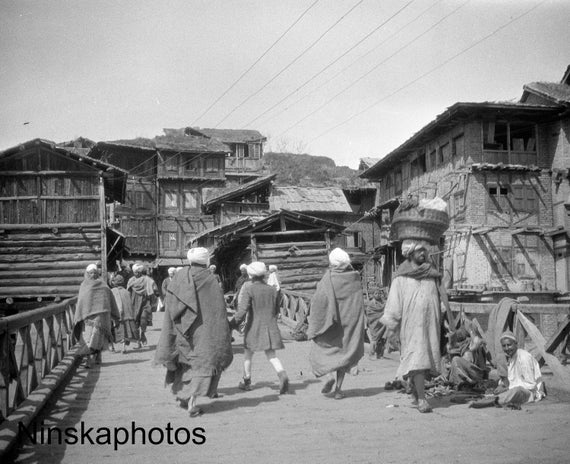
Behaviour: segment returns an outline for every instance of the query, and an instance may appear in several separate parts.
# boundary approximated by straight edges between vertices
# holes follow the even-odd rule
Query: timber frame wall
[[[17,300],[57,300],[76,295],[83,279],[85,267],[90,263],[99,263],[102,271],[106,276],[106,222],[105,191],[102,173],[97,167],[69,157],[42,141],[23,145],[19,150],[0,159],[0,302],[3,308]]]

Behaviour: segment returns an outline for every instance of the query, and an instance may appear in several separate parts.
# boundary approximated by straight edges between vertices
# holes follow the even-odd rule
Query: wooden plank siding
[[[69,225],[57,228],[51,226],[30,229],[25,226],[18,228],[6,228],[0,236],[0,299],[19,297],[71,297],[77,295],[80,285],[83,280],[85,268],[88,264],[101,262],[101,230],[99,222],[77,227]]]
[[[256,247],[257,255],[256,259],[263,262],[267,265],[274,264],[278,266],[278,272],[282,288],[289,290],[300,290],[311,291],[315,289],[318,282],[322,277],[328,268],[328,252],[326,240],[320,241],[293,241],[277,243],[263,243],[257,242]]]

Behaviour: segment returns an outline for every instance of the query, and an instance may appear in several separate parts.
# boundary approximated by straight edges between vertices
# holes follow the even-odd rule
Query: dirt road
[[[253,376],[254,389],[248,393],[237,390],[243,357],[240,338],[236,338],[234,362],[222,377],[220,387],[221,399],[201,401],[206,414],[197,418],[189,418],[186,412],[177,406],[168,390],[163,387],[163,370],[150,365],[158,335],[162,313],[158,313],[149,335],[150,347],[125,354],[105,352],[102,365],[91,369],[79,367],[57,399],[39,419],[35,445],[28,441],[21,446],[16,459],[18,463],[189,463],[273,464],[284,463],[502,463],[570,463],[570,395],[552,389],[553,379],[546,377],[551,386],[549,397],[541,403],[525,406],[521,412],[496,409],[476,410],[450,403],[448,398],[433,400],[433,414],[421,414],[411,406],[407,395],[383,389],[385,382],[392,380],[397,366],[397,352],[382,360],[362,359],[358,376],[346,376],[346,398],[340,401],[320,394],[321,382],[311,375],[307,360],[310,342],[286,341],[286,348],[278,353],[291,378],[293,394],[279,396],[277,378],[261,352],[254,357]],[[69,443],[47,444],[47,427],[62,431]],[[40,435],[42,418],[44,422],[44,445]],[[140,430],[133,432],[137,444],[132,444],[133,424]],[[83,445],[81,439],[81,425],[84,429]],[[51,439],[58,441],[54,431]],[[141,443],[143,434],[148,441]]]

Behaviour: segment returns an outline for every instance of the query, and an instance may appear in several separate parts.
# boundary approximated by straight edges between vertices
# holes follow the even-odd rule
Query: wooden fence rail
[[[41,382],[60,362],[76,342],[72,334],[77,297],[56,304],[0,319],[0,422],[6,418],[38,387]]]

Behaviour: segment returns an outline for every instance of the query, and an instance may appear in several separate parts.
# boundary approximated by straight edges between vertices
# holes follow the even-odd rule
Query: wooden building
[[[316,217],[284,210],[273,213],[261,219],[243,218],[227,224],[216,227],[196,237],[192,242],[192,246],[203,246],[213,250],[214,261],[226,285],[226,291],[231,290],[239,272],[239,264],[258,260],[263,261],[266,265],[277,264],[283,289],[297,291],[313,291],[328,266],[328,256],[336,236],[342,232],[343,226]]]
[[[193,131],[182,132],[165,129],[166,135],[148,139],[139,139],[97,143],[93,150],[93,156],[115,163],[129,171],[127,204],[115,208],[113,216],[117,226],[126,236],[132,259],[144,262],[158,270],[158,280],[165,275],[167,267],[186,265],[187,243],[196,235],[214,225],[212,216],[202,213],[203,189],[220,189],[225,187],[225,159],[229,148],[221,142]]]
[[[75,296],[83,279],[86,266],[91,263],[99,263],[104,274],[109,263],[122,258],[123,236],[108,226],[106,205],[113,202],[124,202],[127,172],[108,163],[88,157],[83,149],[75,147],[60,147],[47,140],[35,139],[0,152],[0,304],[3,309],[10,310],[12,306],[35,304]]]
[[[560,166],[570,166],[568,143],[568,103],[537,101],[529,96],[518,102],[455,103],[400,146],[360,175],[378,184],[377,209],[379,225],[385,233],[400,199],[409,197],[426,198],[441,197],[448,201],[451,225],[442,244],[443,267],[452,298],[457,300],[493,302],[504,296],[525,294],[534,302],[552,302],[557,295],[568,290],[568,273],[561,275],[554,250],[559,248],[566,257],[566,220],[562,205],[554,206],[555,202],[568,201],[568,186],[564,195],[557,195],[561,182],[553,173],[553,161]],[[390,283],[392,272],[400,260],[398,246],[384,234],[380,250],[384,255],[384,277],[386,286]],[[558,236],[564,236],[564,246],[558,244]]]

